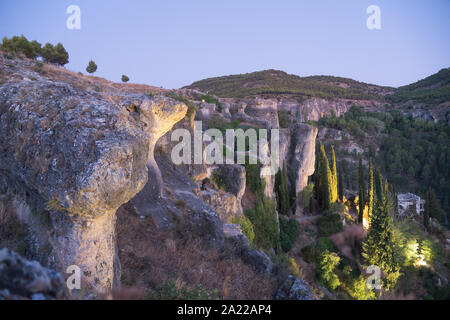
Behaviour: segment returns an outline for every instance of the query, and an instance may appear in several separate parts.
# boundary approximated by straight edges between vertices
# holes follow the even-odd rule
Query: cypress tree
[[[382,178],[379,170],[377,168],[375,175],[374,185],[376,200],[378,201],[382,201],[383,199],[382,179]]]
[[[335,155],[334,146],[332,146],[331,151],[332,155],[331,160],[331,199],[332,203],[336,202],[338,197],[338,189],[337,170],[336,159]]]
[[[282,167],[280,167],[275,175],[274,187],[274,191],[277,197],[277,206],[278,212],[281,212],[281,200],[280,191],[281,179],[281,175]]]
[[[328,209],[331,207],[332,199],[332,192],[331,188],[332,176],[325,150],[324,146],[320,141],[320,149],[321,157],[320,155],[321,161],[320,168],[321,178],[320,176],[321,182],[320,180],[321,188],[322,206],[324,209]]]
[[[365,193],[364,178],[362,162],[362,160],[360,157],[359,162],[359,169],[358,174],[359,174],[358,178],[359,182],[359,203],[358,201],[359,206],[358,223],[362,224],[363,220],[363,215],[365,204]]]
[[[285,163],[283,163],[283,167],[281,175],[280,183],[280,187],[281,207],[281,213],[285,215],[289,215],[289,206],[290,208],[289,201],[289,197],[288,182],[287,171]]]
[[[314,197],[316,198],[319,205],[319,207],[321,203],[320,192],[321,188],[320,187],[320,173],[319,169],[320,159],[320,152],[316,152],[315,167],[314,176],[313,174],[314,188]]]
[[[392,184],[389,186],[390,190],[390,194],[391,192],[393,206],[394,216],[398,216],[398,199],[396,191],[394,184]]]
[[[373,210],[374,194],[373,178],[374,179],[373,175],[373,171],[372,160],[369,160],[369,176],[368,195],[367,199],[368,205],[368,219],[370,224],[370,221]]]
[[[343,202],[344,192],[343,188],[343,184],[342,177],[341,169],[339,166],[338,179],[338,195],[340,202]]]

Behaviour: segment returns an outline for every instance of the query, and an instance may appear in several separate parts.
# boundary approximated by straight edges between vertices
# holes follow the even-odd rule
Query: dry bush
[[[127,204],[118,209],[117,232],[119,253],[122,269],[122,286],[145,288],[149,293],[153,288],[165,284],[170,280],[174,280],[178,287],[192,289],[197,284],[202,285],[205,289],[210,291],[217,290],[220,299],[272,299],[275,288],[275,280],[257,273],[249,266],[243,263],[241,259],[225,254],[217,249],[209,246],[200,239],[190,236],[189,229],[185,231],[182,238],[175,236],[174,232],[156,229],[150,219],[140,219],[134,212],[131,205]]]

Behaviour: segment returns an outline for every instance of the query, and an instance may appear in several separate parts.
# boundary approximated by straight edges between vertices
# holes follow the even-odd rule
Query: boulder
[[[23,258],[16,253],[5,248],[0,250],[0,300],[22,300],[26,299],[37,300],[46,300],[63,299],[66,295],[61,275],[55,271],[43,267],[36,261],[29,261]]]
[[[311,292],[309,285],[303,280],[299,278],[295,278],[290,274],[277,292],[276,296],[276,300],[317,300],[317,297],[313,294]]]
[[[233,217],[238,218],[243,215],[243,210],[241,204],[241,202],[235,195],[221,191],[209,190],[204,190],[199,193],[201,198],[214,209],[220,218],[223,223],[231,223]]]

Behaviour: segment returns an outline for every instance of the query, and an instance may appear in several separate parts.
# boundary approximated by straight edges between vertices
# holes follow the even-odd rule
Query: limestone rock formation
[[[155,172],[150,183],[160,181],[160,175],[153,157],[153,151],[156,141],[186,114],[187,109],[185,105],[164,97],[151,97],[143,94],[120,92],[114,99],[95,91],[90,91],[67,82],[54,81],[40,75],[37,81],[22,80],[16,76],[0,86],[0,174],[0,192],[10,194],[29,205],[31,214],[41,216],[48,214],[49,220],[42,226],[30,226],[36,233],[30,238],[42,238],[42,234],[49,234],[48,239],[34,244],[36,258],[43,258],[38,249],[50,245],[52,249],[48,256],[48,261],[56,266],[78,265],[82,269],[85,281],[98,291],[108,290],[118,281],[119,264],[115,252],[115,213],[118,207],[132,198],[148,183],[147,173],[150,168]],[[17,72],[29,72],[28,68]]]
[[[240,200],[245,192],[246,180],[246,175],[245,168],[238,164],[232,164],[228,165],[220,165],[212,171],[212,175],[217,176],[221,181],[224,191],[228,192],[236,196],[236,198]]]
[[[238,218],[243,214],[243,211],[241,203],[241,199],[238,199],[235,195],[221,191],[209,189],[210,190],[203,190],[199,193],[201,198],[214,209],[220,218],[223,223],[231,223],[233,217]]]
[[[292,141],[293,152],[291,160],[291,166],[295,173],[296,177],[296,193],[302,191],[307,184],[308,180],[308,177],[314,173],[315,153],[315,143],[318,131],[317,128],[310,125],[301,123],[296,125],[292,128],[293,132]]]

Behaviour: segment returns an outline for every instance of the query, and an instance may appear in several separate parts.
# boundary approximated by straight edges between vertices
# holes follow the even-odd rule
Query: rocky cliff
[[[268,256],[252,247],[236,225],[229,224],[243,214],[242,200],[246,191],[246,171],[243,165],[173,164],[170,157],[174,143],[171,139],[171,130],[177,128],[187,129],[193,137],[192,119],[185,118],[188,108],[180,99],[170,98],[161,90],[146,86],[117,85],[99,78],[79,75],[48,64],[40,65],[33,60],[17,59],[8,62],[0,54],[0,192],[1,205],[14,207],[5,214],[14,215],[26,228],[23,255],[59,271],[64,275],[68,266],[76,265],[82,269],[83,286],[91,292],[106,293],[112,288],[120,285],[121,267],[116,240],[116,212],[120,207],[125,215],[134,215],[162,232],[190,232],[186,237],[200,238],[215,249],[230,252],[252,268],[253,272],[270,276],[273,264]],[[203,93],[190,90],[181,90],[198,109],[195,120],[203,120],[207,129],[213,119],[228,123],[235,121],[247,126],[265,129],[280,129],[280,110],[287,105],[271,99],[220,100],[221,106],[199,100]],[[280,130],[280,158],[294,168],[297,192],[303,189],[314,169],[314,151],[317,129],[305,123],[293,124],[289,127]],[[261,169],[261,178],[265,179],[265,195],[275,200],[274,176],[265,174]],[[270,155],[271,146],[269,141],[262,148]],[[222,177],[220,185],[213,178],[218,176]],[[148,94],[149,90],[158,94]]]
[[[57,81],[47,72],[32,71],[32,62],[17,61],[15,66],[2,65],[2,74],[11,73],[0,88],[0,191],[26,203],[21,220],[29,225],[29,255],[63,270],[69,265],[78,265],[83,271],[86,280],[97,292],[108,290],[118,279],[120,268],[116,253],[115,236],[115,213],[119,206],[128,201],[141,191],[148,182],[148,169],[156,172],[149,183],[156,183],[160,178],[153,156],[155,142],[186,114],[187,106],[164,97],[151,97],[139,93],[115,90],[116,95],[80,87],[84,82]]]

